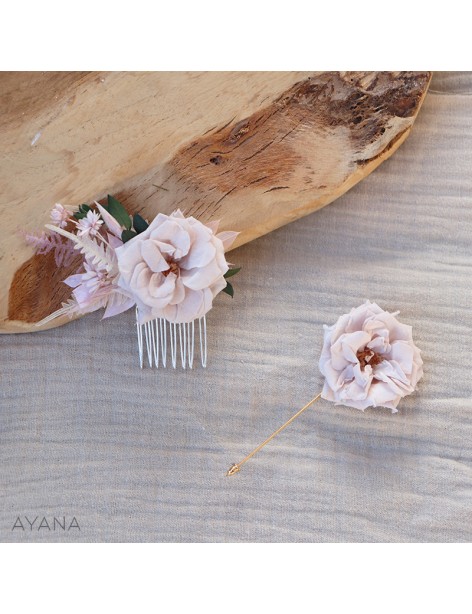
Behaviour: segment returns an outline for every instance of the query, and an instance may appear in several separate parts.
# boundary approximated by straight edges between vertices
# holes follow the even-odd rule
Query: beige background
[[[330,206],[233,252],[231,261],[244,268],[235,280],[236,297],[219,296],[209,318],[210,366],[190,372],[138,370],[132,312],[102,323],[96,314],[58,329],[34,334],[0,336],[0,541],[154,541],[230,542],[394,541],[472,541],[472,356],[470,348],[472,321],[472,74],[437,74],[410,138],[398,152],[363,182]],[[412,325],[425,362],[425,373],[416,394],[404,400],[397,415],[381,409],[361,412],[320,401],[231,479],[223,473],[320,390],[322,380],[316,366],[322,343],[322,326],[367,298],[377,301],[383,308],[401,311],[400,319]],[[76,517],[82,531],[11,530],[17,516],[31,518]]]

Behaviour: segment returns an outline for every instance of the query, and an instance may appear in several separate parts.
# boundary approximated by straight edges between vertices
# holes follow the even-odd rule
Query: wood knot
[[[218,155],[211,158],[210,159],[210,163],[217,165],[220,165],[224,160],[222,156]]]
[[[249,120],[243,120],[238,122],[231,131],[229,135],[228,141],[231,143],[235,143],[250,130],[249,125]]]

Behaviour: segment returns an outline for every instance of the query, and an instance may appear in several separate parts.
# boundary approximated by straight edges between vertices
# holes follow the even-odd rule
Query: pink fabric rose
[[[224,276],[229,268],[224,255],[225,250],[234,240],[238,233],[228,232],[216,234],[216,223],[205,225],[192,217],[185,218],[179,210],[169,216],[159,213],[146,230],[116,249],[119,272],[118,286],[135,301],[138,308],[138,319],[141,324],[156,318],[164,318],[171,322],[180,323],[189,322],[204,315],[211,309],[213,298],[227,285]]]
[[[393,314],[383,310],[375,303],[367,302],[341,317],[332,327],[325,326],[324,343],[319,363],[320,372],[326,377],[322,393],[322,397],[330,401],[363,410],[371,406],[382,406],[392,409],[392,413],[397,412],[397,406],[401,398],[412,393],[423,374],[422,361],[419,350],[413,342],[411,326],[400,323],[396,318],[397,312]]]

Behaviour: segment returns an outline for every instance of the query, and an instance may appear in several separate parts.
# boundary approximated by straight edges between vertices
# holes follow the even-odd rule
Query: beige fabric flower
[[[138,308],[139,320],[141,324],[155,318],[164,318],[171,322],[182,323],[191,321],[204,315],[211,309],[213,299],[226,285],[224,275],[229,269],[224,253],[238,233],[228,232],[216,234],[216,223],[205,225],[192,217],[185,218],[179,210],[170,215],[159,214],[145,231],[130,240],[116,250],[120,275],[118,285],[127,295],[134,299]]]
[[[400,323],[396,318],[397,312],[393,314],[383,310],[375,303],[369,301],[341,316],[333,326],[325,326],[324,343],[319,363],[320,372],[326,377],[321,397],[336,403],[363,410],[371,406],[383,406],[391,409],[394,414],[401,398],[412,393],[423,374],[422,361],[419,350],[413,342],[411,326]]]

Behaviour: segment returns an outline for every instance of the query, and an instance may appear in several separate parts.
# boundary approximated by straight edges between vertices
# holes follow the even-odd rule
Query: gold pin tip
[[[226,472],[226,476],[228,477],[233,475],[239,472],[240,470],[240,466],[237,464],[232,464],[228,471]]]
[[[320,398],[321,398],[322,393],[320,393],[317,395],[295,414],[280,427],[275,431],[263,442],[253,450],[242,460],[236,464],[232,464],[228,471],[226,472],[225,476],[231,476],[237,473],[241,470],[242,465],[248,461],[251,458],[275,437],[289,425],[301,414]]]

